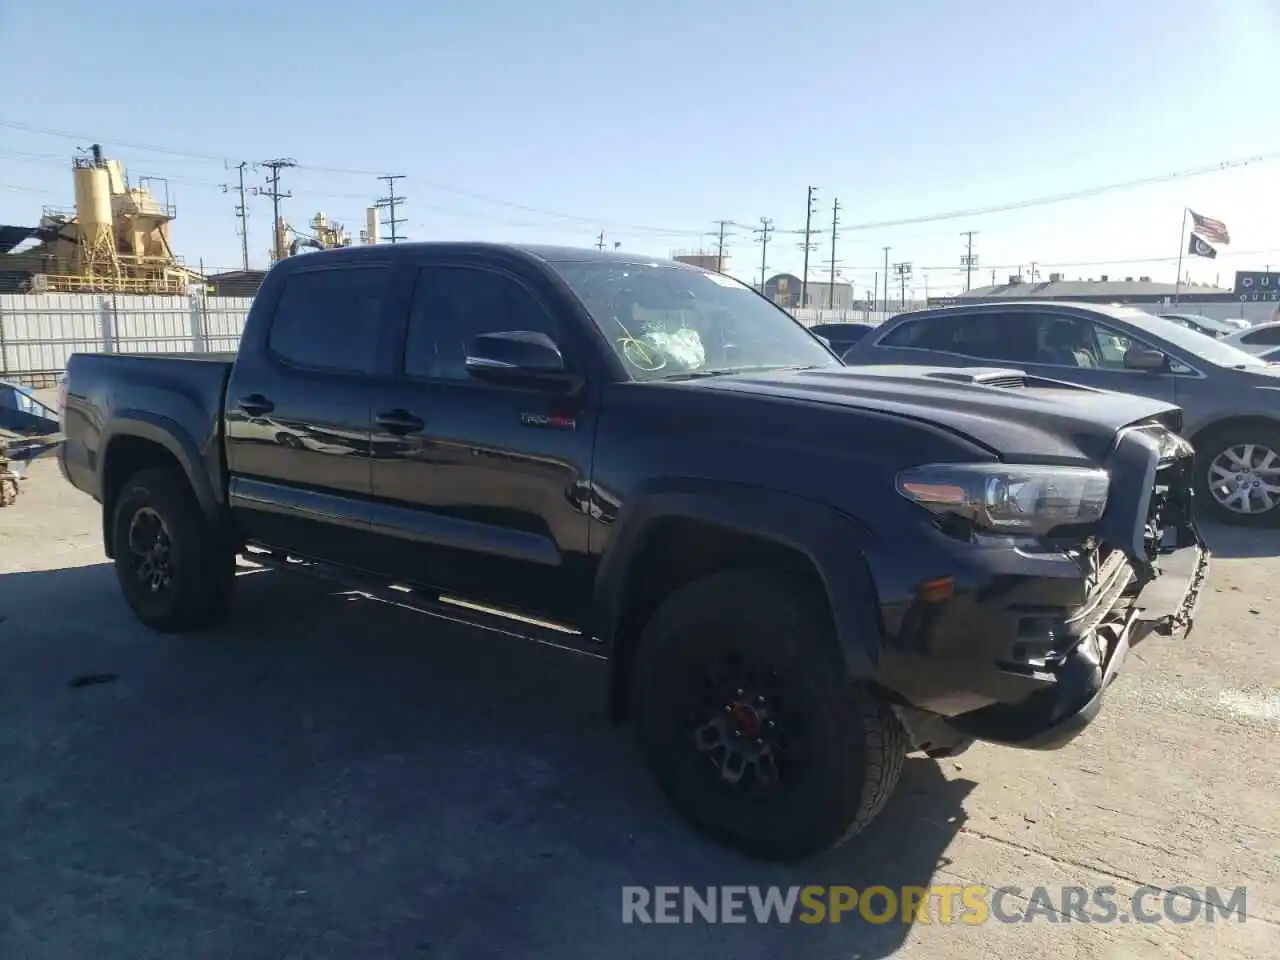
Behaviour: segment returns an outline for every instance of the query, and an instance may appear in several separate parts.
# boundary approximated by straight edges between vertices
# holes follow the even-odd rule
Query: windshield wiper
[[[661,378],[665,380],[678,380],[761,372],[799,372],[820,369],[825,365],[808,365],[761,364],[748,366],[707,370],[696,370]]]

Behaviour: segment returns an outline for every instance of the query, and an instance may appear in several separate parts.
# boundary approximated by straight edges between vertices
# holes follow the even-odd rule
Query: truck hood
[[[1017,369],[928,367],[897,365],[871,365],[791,371],[744,372],[682,382],[695,389],[776,397],[891,415],[947,428],[1010,462],[1100,463],[1107,456],[1121,427],[1157,419],[1175,432],[1182,428],[1180,407],[1143,397],[1111,392],[1030,376]]]

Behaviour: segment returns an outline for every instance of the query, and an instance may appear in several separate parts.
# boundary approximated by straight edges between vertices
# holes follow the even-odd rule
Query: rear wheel
[[[662,790],[682,813],[700,830],[753,856],[778,860],[802,858],[836,845],[865,828],[883,808],[897,781],[906,751],[905,734],[888,705],[866,687],[848,681],[820,603],[807,589],[764,573],[739,571],[717,574],[683,588],[666,601],[643,630],[632,679],[632,698],[642,747]]]
[[[1280,523],[1280,427],[1267,424],[1228,424],[1197,440],[1196,475],[1197,502],[1207,515],[1225,523],[1243,526],[1274,526]]]
[[[127,603],[140,621],[159,632],[179,633],[200,630],[221,621],[227,613],[234,579],[235,552],[206,520],[184,475],[178,469],[154,469],[139,472],[125,483],[116,502],[112,529],[116,575]]]

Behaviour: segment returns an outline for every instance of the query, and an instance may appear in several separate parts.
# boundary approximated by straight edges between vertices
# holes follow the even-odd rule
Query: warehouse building
[[[806,286],[797,276],[790,274],[778,274],[766,279],[763,294],[773,302],[787,309],[795,309],[803,307],[838,310],[849,310],[853,304],[853,288],[849,283],[837,280],[834,285],[829,282],[810,279]],[[805,302],[801,303],[802,291]]]

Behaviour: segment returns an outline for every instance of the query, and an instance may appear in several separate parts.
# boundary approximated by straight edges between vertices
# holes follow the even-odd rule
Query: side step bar
[[[240,554],[249,563],[290,573],[299,573],[345,587],[350,591],[378,601],[489,632],[516,638],[601,660],[609,659],[601,652],[601,641],[566,626],[487,607],[462,599],[425,591],[410,585],[398,584],[324,563],[251,547]]]

